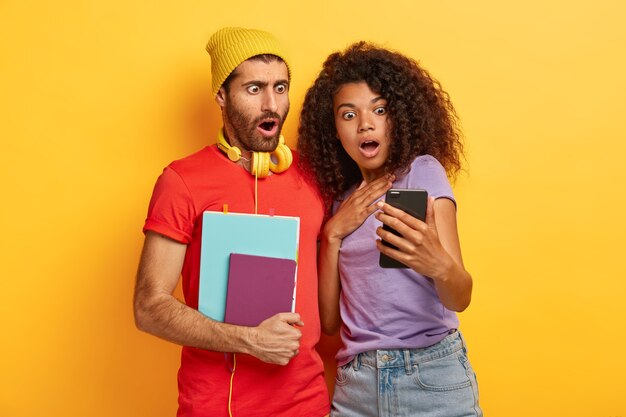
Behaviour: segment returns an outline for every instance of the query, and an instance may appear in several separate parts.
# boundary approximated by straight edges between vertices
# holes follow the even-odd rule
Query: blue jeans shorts
[[[428,347],[417,349],[374,350],[358,354],[347,364],[337,368],[334,394],[331,413],[332,417],[464,417],[482,417],[482,412],[479,406],[476,377],[467,357],[466,345],[460,332],[455,331],[436,344]]]

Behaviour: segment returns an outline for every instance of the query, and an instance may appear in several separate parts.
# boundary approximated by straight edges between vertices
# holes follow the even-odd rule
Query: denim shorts
[[[376,350],[358,354],[347,364],[337,368],[331,417],[410,417],[482,417],[482,412],[479,406],[476,377],[467,357],[466,345],[460,332],[455,331],[436,344],[425,348],[415,349]]]

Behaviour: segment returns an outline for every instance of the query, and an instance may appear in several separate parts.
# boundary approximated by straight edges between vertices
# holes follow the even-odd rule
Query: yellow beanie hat
[[[219,30],[213,34],[207,43],[206,48],[211,58],[212,84],[212,94],[215,96],[226,79],[239,64],[254,56],[264,54],[271,54],[279,57],[285,62],[291,78],[291,71],[286,59],[286,55],[282,46],[272,34],[261,30],[232,27],[228,27]]]

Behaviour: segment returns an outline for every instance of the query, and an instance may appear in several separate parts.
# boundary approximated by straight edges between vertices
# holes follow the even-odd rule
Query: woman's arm
[[[382,245],[381,241],[376,242],[378,249],[385,254],[403,263],[422,275],[429,277],[434,281],[436,290],[444,306],[452,311],[464,311],[470,303],[472,288],[472,279],[470,275],[465,269],[463,264],[456,220],[456,209],[452,201],[445,198],[437,199],[429,198],[426,219],[425,223],[388,204],[377,203],[381,211],[376,215],[379,220],[398,231],[403,236],[396,236],[380,227],[377,231],[378,237],[396,246],[398,250]]]
[[[339,311],[339,298],[341,290],[338,268],[339,251],[343,238],[358,228],[377,208],[373,203],[390,188],[394,177],[386,175],[368,184],[363,183],[350,197],[343,201],[336,213],[328,220],[322,231],[318,260],[319,288],[318,292],[320,317],[323,332],[329,335],[336,334],[342,324]]]

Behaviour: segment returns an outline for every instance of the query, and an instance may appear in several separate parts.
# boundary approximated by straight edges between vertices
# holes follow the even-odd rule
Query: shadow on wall
[[[191,95],[188,102],[187,116],[185,129],[181,129],[187,133],[186,141],[192,145],[195,149],[200,149],[216,142],[217,135],[217,131],[222,125],[222,117],[220,108],[215,102],[208,91],[194,91],[190,91]]]
[[[176,79],[180,81],[176,87],[179,92],[178,104],[174,108],[177,114],[172,117],[175,121],[174,131],[184,136],[171,139],[179,142],[184,148],[190,150],[184,156],[216,142],[218,128],[222,127],[222,116],[220,108],[212,97],[210,88],[211,80],[209,75],[204,72],[180,74]]]
[[[339,334],[332,336],[327,336],[322,334],[319,344],[317,345],[317,349],[324,363],[325,373],[325,377],[331,399],[333,394],[335,382],[336,366],[335,355],[341,344]]]

